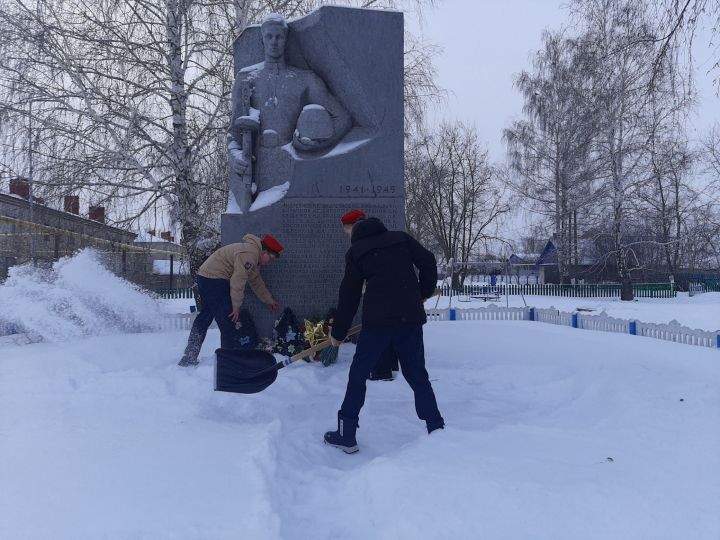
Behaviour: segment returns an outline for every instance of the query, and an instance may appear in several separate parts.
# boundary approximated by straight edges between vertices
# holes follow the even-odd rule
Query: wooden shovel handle
[[[319,343],[318,343],[311,347],[289,358],[290,362],[291,363],[304,358],[314,353],[322,350],[329,347],[332,344],[329,338]],[[350,328],[346,336],[349,337],[359,333],[362,329],[362,325],[357,325]]]

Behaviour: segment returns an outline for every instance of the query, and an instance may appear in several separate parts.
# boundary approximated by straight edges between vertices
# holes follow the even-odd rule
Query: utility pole
[[[33,130],[33,107],[35,98],[31,96],[29,100],[28,111],[28,183],[29,221],[34,224],[35,223],[34,216],[34,191],[33,187],[34,179],[34,147],[35,140]],[[30,256],[33,266],[37,265],[35,253],[35,233],[29,235],[30,240],[29,244]],[[42,2],[37,2],[36,7],[36,16],[38,21],[44,20],[42,9]],[[44,31],[39,36],[39,41],[38,54],[41,54],[44,47]]]
[[[33,155],[33,98],[29,102],[28,137],[28,191],[29,213],[29,221],[34,224],[34,210],[33,177],[34,170]],[[32,230],[29,235],[29,246],[30,256],[33,266],[36,266],[35,247],[35,234]]]

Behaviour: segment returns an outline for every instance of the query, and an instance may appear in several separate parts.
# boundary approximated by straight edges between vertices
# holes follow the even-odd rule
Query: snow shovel
[[[220,348],[216,350],[215,379],[215,391],[249,394],[260,392],[276,381],[278,371],[294,362],[331,346],[330,338],[326,340],[290,357],[286,357],[279,361],[269,352],[253,349],[234,349]],[[348,332],[348,337],[359,333],[361,329],[361,324],[351,328]]]

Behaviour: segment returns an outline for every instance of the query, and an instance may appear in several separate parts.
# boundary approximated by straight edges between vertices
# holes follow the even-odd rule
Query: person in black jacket
[[[392,347],[388,347],[383,353],[377,363],[368,376],[368,380],[375,381],[394,381],[393,372],[399,370],[398,357],[396,352]],[[355,224],[367,219],[366,213],[355,209],[349,211],[340,218],[344,233],[350,238]]]
[[[423,302],[433,294],[437,280],[437,269],[435,256],[409,235],[400,231],[389,231],[378,218],[368,218],[355,224],[352,229],[351,246],[346,255],[345,273],[340,287],[337,314],[330,336],[333,345],[339,345],[345,338],[359,305],[364,282],[366,286],[363,303],[362,330],[359,336],[355,355],[351,365],[345,398],[338,413],[338,430],[325,433],[325,442],[350,453],[359,451],[355,435],[360,411],[364,403],[368,375],[386,350],[391,347],[398,355],[402,373],[415,394],[415,406],[418,417],[426,422],[428,433],[445,426],[425,366],[422,325],[427,322]]]

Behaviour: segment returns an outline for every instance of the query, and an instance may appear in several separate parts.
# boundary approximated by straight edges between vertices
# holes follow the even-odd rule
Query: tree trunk
[[[194,278],[204,258],[203,254],[198,253],[197,246],[200,235],[198,223],[199,207],[191,170],[191,150],[188,143],[187,112],[187,91],[185,77],[185,67],[183,59],[183,27],[187,9],[186,0],[167,0],[167,34],[169,49],[167,58],[171,77],[170,102],[172,116],[173,136],[171,144],[171,150],[175,175],[177,205],[175,218],[179,221],[182,229],[182,242],[189,255],[191,276]]]
[[[456,269],[454,269],[452,274],[451,285],[454,290],[458,291],[462,288],[464,280],[463,271]]]
[[[630,301],[634,300],[634,295],[633,291],[632,282],[630,276],[622,277],[621,301]]]

